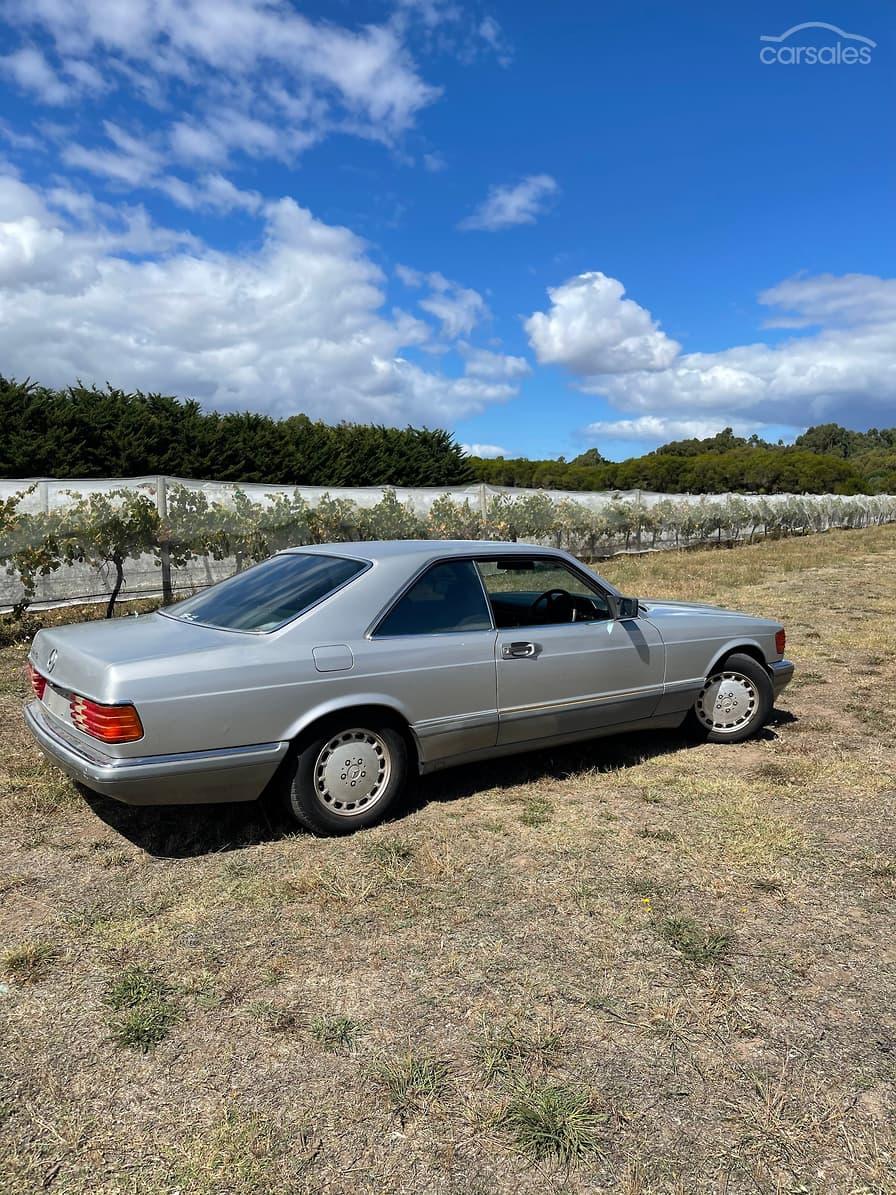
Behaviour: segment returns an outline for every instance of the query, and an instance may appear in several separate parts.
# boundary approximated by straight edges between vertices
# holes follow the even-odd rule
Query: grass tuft
[[[251,1006],[250,1010],[257,1018],[260,1024],[267,1032],[285,1034],[294,1032],[299,1027],[299,1016],[294,1008],[286,1006],[260,1002]]]
[[[499,1075],[507,1075],[521,1067],[545,1068],[553,1064],[564,1050],[564,1030],[550,1023],[526,1027],[511,1023],[486,1026],[476,1052],[487,1081],[491,1081]]]
[[[402,1117],[424,1111],[441,1097],[447,1086],[449,1071],[447,1062],[429,1056],[417,1055],[410,1051],[400,1056],[381,1060],[374,1069],[374,1076],[385,1090],[394,1111]]]
[[[56,954],[52,946],[45,942],[28,941],[6,951],[2,958],[2,970],[5,975],[20,982],[33,983],[43,979],[48,972]]]
[[[553,807],[550,801],[542,797],[533,797],[525,801],[524,806],[519,818],[521,824],[534,828],[540,827],[549,822],[553,811]]]
[[[315,1040],[326,1049],[331,1051],[348,1050],[353,1048],[365,1031],[363,1026],[348,1016],[321,1016],[314,1019],[310,1028],[311,1033]]]
[[[167,1037],[172,1027],[181,1018],[181,1011],[172,999],[173,988],[144,967],[134,966],[128,968],[107,987],[106,1003],[120,1015],[111,1019],[109,1023],[113,1041],[120,1046],[136,1049],[146,1053]]]
[[[637,795],[646,803],[656,805],[663,805],[667,804],[666,796],[664,791],[658,788],[653,787],[640,790]]]
[[[269,1195],[273,1192],[308,1190],[301,1178],[313,1157],[316,1140],[307,1118],[291,1125],[288,1135],[284,1125],[252,1109],[231,1104],[220,1111],[217,1119],[180,1142],[172,1170],[173,1185],[164,1187],[165,1192],[177,1192],[183,1195]],[[162,1188],[153,1185],[151,1190],[161,1192]]]
[[[661,842],[674,843],[678,841],[678,835],[666,828],[660,828],[656,829],[645,827],[638,831],[638,836],[642,838]]]
[[[409,843],[400,839],[383,839],[369,844],[367,850],[370,858],[385,869],[402,868],[413,862],[415,855],[414,847]]]
[[[686,959],[698,965],[706,965],[723,961],[730,952],[732,938],[728,932],[704,929],[695,919],[688,916],[677,916],[667,918],[659,922],[657,927],[659,934]]]
[[[590,1092],[568,1086],[542,1083],[520,1088],[508,1104],[500,1121],[511,1133],[518,1148],[523,1152],[539,1160],[556,1157],[567,1165],[598,1148],[600,1131],[607,1117],[595,1111],[593,1098]]]

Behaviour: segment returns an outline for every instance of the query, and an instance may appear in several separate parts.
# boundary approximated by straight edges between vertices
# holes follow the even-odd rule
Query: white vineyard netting
[[[561,547],[595,560],[620,553],[751,541],[759,537],[809,534],[835,528],[856,528],[896,521],[896,498],[891,496],[781,495],[672,495],[639,491],[587,492],[511,489],[480,484],[447,488],[368,487],[352,489],[211,482],[159,477],[133,479],[0,481],[0,610],[27,600],[39,605],[103,599],[114,589],[121,561],[121,599],[160,595],[184,596],[284,547],[333,541],[404,538],[520,540]]]

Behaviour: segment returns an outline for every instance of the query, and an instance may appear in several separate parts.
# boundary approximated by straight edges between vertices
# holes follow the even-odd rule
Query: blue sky
[[[592,445],[615,459],[682,435],[709,434],[725,426],[787,440],[811,423],[834,420],[856,427],[896,424],[896,314],[893,119],[896,10],[890,0],[833,4],[479,3],[445,0],[300,5],[243,0],[35,0],[0,5],[5,20],[0,129],[0,371],[54,385],[81,379],[197,397],[207,407],[444,426],[490,454],[570,457]]]

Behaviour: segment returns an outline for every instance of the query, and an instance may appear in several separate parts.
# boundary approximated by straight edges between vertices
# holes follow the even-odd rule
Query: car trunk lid
[[[110,687],[113,672],[144,661],[163,657],[170,662],[172,672],[178,668],[178,657],[219,647],[233,641],[231,633],[151,614],[140,616],[73,624],[38,631],[28,658],[34,668],[50,682],[48,688],[76,693],[100,702],[122,700]]]

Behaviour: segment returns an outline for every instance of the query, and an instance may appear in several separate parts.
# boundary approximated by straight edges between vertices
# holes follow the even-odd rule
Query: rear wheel
[[[693,708],[692,721],[702,737],[711,742],[740,742],[753,735],[764,725],[773,707],[774,693],[771,681],[764,667],[751,656],[737,653],[727,658],[708,676]]]
[[[287,804],[294,818],[313,833],[324,836],[345,834],[372,825],[381,819],[400,794],[406,780],[408,754],[406,740],[395,727],[373,723],[363,718],[330,724],[299,750],[287,789]]]

